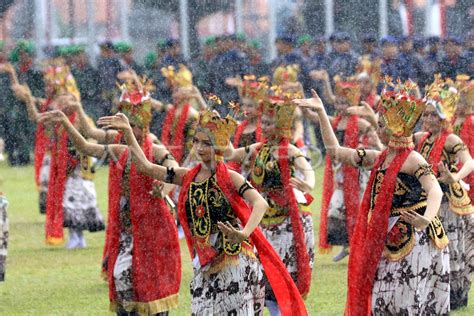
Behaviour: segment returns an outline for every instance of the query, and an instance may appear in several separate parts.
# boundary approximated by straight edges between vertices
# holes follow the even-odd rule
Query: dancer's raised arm
[[[36,107],[36,101],[34,97],[33,97],[29,88],[27,85],[16,84],[12,84],[11,88],[15,96],[21,101],[25,103],[28,115],[28,118],[33,122],[37,123],[39,118],[39,112],[37,108]]]
[[[55,111],[46,112],[39,115],[38,122],[46,123],[47,122],[55,123],[56,122],[62,124],[69,136],[69,138],[73,143],[75,148],[80,152],[86,155],[100,158],[104,155],[106,151],[113,152],[117,157],[118,153],[117,150],[120,145],[110,145],[109,147],[89,142],[85,139],[73,125],[62,111],[54,110]]]
[[[97,123],[105,128],[111,128],[122,131],[126,142],[129,146],[132,155],[132,159],[138,171],[150,177],[169,183],[180,185],[182,184],[182,179],[188,170],[187,168],[177,168],[165,167],[151,163],[146,157],[134,135],[127,117],[123,113],[119,113],[114,116],[101,117]]]
[[[71,95],[62,95],[57,98],[58,104],[64,109],[68,109],[73,111],[77,113],[77,115],[79,126],[78,126],[82,134],[87,138],[91,138],[95,140],[100,143],[113,143],[115,138],[118,133],[116,130],[105,130],[94,127],[93,125],[89,123],[89,116],[85,112],[81,102],[77,100]]]
[[[366,167],[369,167],[373,165],[380,152],[375,150],[355,149],[340,146],[340,145],[335,135],[323,104],[315,90],[312,90],[312,98],[306,99],[297,99],[293,101],[300,106],[304,107],[308,107],[313,110],[318,114],[319,118],[323,141],[328,153],[330,154],[332,158],[347,164],[354,166],[362,165]]]

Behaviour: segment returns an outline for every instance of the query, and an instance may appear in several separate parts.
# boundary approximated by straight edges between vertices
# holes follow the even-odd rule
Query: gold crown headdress
[[[378,107],[378,112],[385,126],[391,133],[393,137],[398,138],[408,137],[411,138],[413,128],[414,128],[421,116],[425,108],[426,104],[423,100],[415,97],[414,93],[417,87],[415,83],[408,81],[404,83],[398,80],[396,84],[392,82],[391,78],[387,77],[385,79],[385,86],[382,92],[380,101]]]
[[[366,73],[374,85],[377,86],[380,81],[381,77],[381,68],[382,60],[379,58],[374,59],[376,60],[371,60],[370,56],[368,55],[364,55],[360,60],[358,65],[356,68],[356,73],[360,74],[362,73]]]
[[[436,109],[440,118],[449,122],[450,122],[453,117],[455,113],[456,107],[459,100],[459,94],[457,89],[455,88],[454,83],[451,79],[443,80],[441,75],[436,75],[433,83],[427,87],[425,95],[426,100],[428,104],[432,104]]]
[[[460,97],[468,107],[472,107],[472,106],[474,102],[474,80],[470,79],[471,78],[467,75],[458,75],[456,78],[455,85],[459,91]]]
[[[269,86],[268,87],[269,77],[261,77],[257,79],[254,75],[247,75],[243,77],[242,88],[242,96],[245,97],[250,98],[258,102],[262,101],[266,96],[268,92]]]
[[[66,65],[62,59],[54,59],[46,63],[44,67],[44,79],[47,84],[51,84],[54,88],[55,92],[55,96],[68,93],[74,95],[79,102],[80,100],[80,93],[77,86],[76,82],[70,70],[69,66]]]
[[[300,69],[299,65],[295,64],[284,66],[279,66],[274,70],[272,80],[272,84],[275,85],[280,85],[286,82],[297,82],[298,80],[298,76]]]
[[[360,90],[360,86],[354,78],[350,77],[344,80],[339,76],[334,76],[335,88],[335,96],[345,98],[350,106],[358,106],[360,102],[361,94]]]
[[[216,160],[223,160],[223,153],[229,144],[231,136],[233,135],[236,129],[238,124],[235,119],[228,115],[224,118],[221,118],[219,114],[215,111],[207,110],[202,110],[199,114],[197,129],[198,131],[202,131],[209,136],[214,147]]]
[[[119,107],[119,111],[123,112],[132,122],[143,128],[148,128],[152,118],[152,104],[150,92],[153,88],[151,81],[143,78],[138,86],[136,82],[129,80],[120,86],[121,92]]]
[[[192,79],[193,79],[191,71],[184,65],[180,63],[179,68],[177,72],[174,66],[170,66],[161,68],[161,72],[163,76],[169,81],[174,90],[176,88],[192,87],[193,85]]]

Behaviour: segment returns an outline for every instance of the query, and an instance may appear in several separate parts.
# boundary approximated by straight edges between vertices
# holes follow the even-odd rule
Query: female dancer
[[[448,242],[442,226],[436,216],[442,197],[442,192],[430,167],[422,157],[414,150],[411,133],[424,108],[424,104],[410,96],[411,86],[405,85],[397,92],[383,92],[379,113],[381,117],[377,132],[381,140],[388,148],[382,152],[374,150],[356,149],[340,146],[321,101],[313,89],[313,98],[304,100],[295,100],[298,104],[312,107],[318,113],[324,142],[329,154],[343,163],[354,166],[363,165],[372,169],[370,179],[361,206],[351,242],[351,254],[349,258],[347,315],[428,314],[444,315],[449,313],[449,263],[447,246]]]
[[[295,107],[284,93],[281,97],[271,97],[271,101],[267,99],[263,105],[262,128],[262,133],[267,141],[228,152],[228,159],[239,162],[247,156],[251,156],[251,171],[249,177],[252,183],[269,204],[269,209],[265,214],[260,225],[266,237],[280,256],[295,281],[301,294],[305,296],[309,293],[311,278],[311,272],[314,260],[314,241],[312,215],[308,207],[311,202],[309,194],[315,185],[314,170],[299,149],[289,143],[292,135],[293,118]],[[279,315],[278,306],[271,288],[267,286],[266,303],[272,315]],[[296,176],[298,172],[304,179]]]
[[[182,186],[179,198],[179,214],[185,233],[188,246],[193,260],[194,274],[191,284],[192,306],[192,315],[262,315],[264,296],[264,290],[262,265],[271,284],[279,284],[274,290],[284,315],[307,315],[306,311],[300,295],[279,257],[268,243],[257,226],[268,207],[265,201],[240,174],[227,169],[223,161],[223,152],[228,145],[230,136],[235,130],[237,124],[230,116],[222,120],[216,112],[204,111],[200,113],[196,132],[193,139],[193,150],[200,162],[194,169],[180,168],[167,168],[153,164],[146,160],[133,135],[126,117],[121,114],[111,117],[101,118],[100,123],[106,126],[123,130],[125,138],[130,147],[138,170],[157,179]],[[254,245],[259,253],[256,258]],[[252,206],[252,212],[245,200]]]
[[[178,163],[182,164],[187,157],[191,146],[194,128],[198,113],[193,107],[190,102],[194,95],[199,94],[196,88],[192,86],[192,73],[182,64],[176,73],[172,66],[161,70],[163,75],[169,82],[173,90],[173,105],[168,105],[167,113],[163,123],[161,134],[161,141],[169,150]],[[201,102],[202,103],[202,98],[198,98]],[[202,104],[200,107],[203,108]]]
[[[110,307],[120,315],[126,315],[135,313],[149,315],[159,314],[163,315],[178,305],[178,295],[181,276],[181,266],[176,226],[171,213],[162,196],[161,188],[156,191],[154,180],[140,174],[132,162],[131,155],[126,146],[120,144],[121,134],[115,144],[101,145],[87,142],[64,115],[59,110],[42,115],[41,121],[59,121],[66,130],[77,149],[86,154],[104,159],[108,154],[111,158],[109,184],[109,217],[105,249],[106,258],[105,263],[108,272]],[[178,166],[163,146],[154,145],[147,129],[151,119],[151,102],[147,88],[136,82],[128,82],[123,85],[119,109],[129,116],[133,126],[132,130],[139,140],[147,159],[172,167]]]
[[[241,101],[240,105],[244,116],[244,120],[240,122],[237,128],[232,141],[233,147],[236,148],[246,147],[263,140],[262,134],[261,117],[261,103],[268,91],[268,84],[262,79],[256,80],[255,76],[244,76],[244,81],[236,80],[236,84],[238,88]],[[238,172],[248,174],[249,166],[248,159],[243,161],[243,171],[242,168],[242,164],[234,162],[229,162],[228,166]]]
[[[359,202],[365,189],[366,182],[368,178],[366,169],[343,164],[330,155],[327,155],[323,184],[323,190],[321,212],[321,218],[319,234],[319,252],[328,253],[333,245],[339,245],[343,248],[333,259],[334,263],[349,255],[349,244],[357,216]],[[337,81],[334,99],[334,105],[337,115],[329,118],[339,142],[346,147],[356,148],[364,144],[364,138],[368,135],[375,136],[371,124],[364,119],[348,111],[348,107],[359,107],[360,99],[360,87],[358,83],[353,81]],[[319,124],[318,116],[309,110],[305,114],[315,123]]]
[[[97,207],[96,193],[93,178],[92,161],[90,157],[77,153],[65,132],[57,126],[51,125],[47,128],[40,124],[37,135],[36,152],[40,157],[35,158],[35,163],[42,161],[41,175],[42,179],[42,187],[47,182],[46,211],[46,243],[50,245],[58,245],[63,243],[63,226],[69,228],[70,239],[67,245],[67,249],[84,248],[86,244],[83,231],[88,229],[91,233],[105,229],[103,218]],[[45,69],[45,81],[49,98],[43,105],[43,110],[50,110],[58,106],[54,99],[63,94],[67,94],[79,101],[80,95],[69,68],[57,60]],[[34,122],[38,122],[40,115],[36,106],[36,100],[27,86],[15,85],[11,87],[17,96],[26,103],[29,117]],[[75,113],[67,113],[71,120],[75,122]]]
[[[434,83],[427,88],[427,106],[423,116],[423,131],[415,133],[415,141],[417,145],[417,151],[432,165],[436,175],[440,172],[440,181],[446,183],[441,186],[444,193],[444,198],[441,204],[440,217],[443,224],[447,229],[447,234],[450,241],[449,245],[451,270],[450,274],[451,310],[467,305],[467,298],[470,288],[472,272],[470,268],[474,263],[466,261],[466,251],[473,246],[467,244],[473,240],[467,234],[472,233],[474,222],[472,218],[474,210],[467,192],[459,181],[471,173],[474,169],[474,162],[467,147],[461,139],[451,132],[450,122],[454,114],[459,94],[453,87],[449,87],[448,83],[437,77]],[[457,167],[458,161],[462,163],[462,167],[458,172]],[[450,172],[457,172],[455,175]]]

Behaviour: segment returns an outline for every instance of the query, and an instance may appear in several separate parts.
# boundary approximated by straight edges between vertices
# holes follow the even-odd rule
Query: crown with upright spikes
[[[465,104],[471,107],[473,107],[472,106],[474,102],[474,80],[470,79],[469,75],[464,74],[460,75],[457,75],[456,78],[455,85],[459,92],[460,96],[460,100],[463,100]]]
[[[339,76],[334,76],[335,88],[335,93],[337,97],[341,97],[346,99],[348,104],[351,106],[358,106],[360,102],[361,95],[360,86],[353,76],[344,80]]]
[[[78,101],[80,101],[80,93],[75,80],[70,70],[69,66],[66,65],[63,59],[59,58],[58,59],[54,59],[47,62],[44,67],[44,79],[47,84],[51,84],[54,88],[55,92],[55,96],[63,94],[71,94],[75,96]]]
[[[269,77],[261,77],[257,79],[254,75],[247,75],[243,77],[242,86],[242,97],[250,98],[258,102],[264,100],[268,92],[269,88],[268,81],[269,83]]]
[[[199,117],[198,121],[197,130],[205,132],[209,136],[214,147],[216,160],[223,160],[223,153],[229,144],[231,136],[233,135],[236,129],[238,124],[235,119],[228,115],[224,118],[221,118],[219,114],[215,111],[208,110],[204,110],[199,113]]]
[[[391,133],[393,137],[411,137],[412,131],[420,118],[427,104],[422,99],[416,98],[414,94],[417,88],[416,84],[410,81],[402,83],[399,79],[395,84],[390,77],[385,77],[385,84],[378,107],[378,112],[385,126]]]
[[[381,67],[382,61],[379,57],[373,60],[372,61],[369,55],[364,55],[360,60],[358,65],[356,68],[356,72],[359,74],[366,73],[369,78],[374,85],[377,86],[381,78]]]
[[[132,122],[142,128],[148,128],[152,118],[152,104],[150,92],[153,88],[151,81],[144,78],[142,78],[139,83],[131,80],[126,81],[125,83],[119,86],[121,93],[119,107],[119,111],[123,112]]]
[[[193,79],[191,71],[184,65],[180,63],[178,71],[176,71],[175,67],[170,65],[171,66],[161,68],[161,73],[168,81],[174,89],[179,88],[192,87],[193,83],[192,79]]]
[[[275,85],[280,85],[286,82],[297,82],[298,80],[298,75],[300,71],[300,67],[296,64],[292,64],[292,65],[283,66],[279,66],[274,70],[272,80],[272,84]]]
[[[436,109],[440,117],[448,122],[452,119],[455,113],[456,107],[459,100],[459,93],[451,79],[446,80],[442,79],[441,75],[435,75],[435,78],[432,84],[427,87],[425,95],[426,102],[433,105]]]

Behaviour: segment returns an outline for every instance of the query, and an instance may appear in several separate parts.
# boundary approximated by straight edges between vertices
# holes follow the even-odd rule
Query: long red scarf
[[[68,135],[66,131],[64,131],[62,126],[58,126],[56,129],[57,139],[52,146],[50,170],[46,208],[46,220],[45,225],[46,243],[52,245],[58,245],[63,243],[63,198],[68,174],[68,166],[72,171],[78,162],[75,158],[71,156],[68,150]],[[75,112],[69,119],[73,123],[74,123],[76,116]]]
[[[275,294],[282,315],[307,315],[306,308],[299,292],[281,259],[266,239],[258,227],[249,238],[257,249],[263,268]],[[219,186],[240,221],[245,225],[249,219],[251,211],[246,203],[238,194],[229,175],[228,170],[224,163],[218,162],[216,168],[216,178]],[[188,224],[185,205],[188,195],[189,188],[191,183],[200,170],[201,165],[199,164],[188,172],[183,179],[183,184],[180,193],[178,207],[179,217],[185,233],[186,239],[191,256],[193,256],[193,249],[197,252],[199,257],[201,255],[199,247],[194,247],[194,242]]]
[[[108,273],[110,272],[109,257],[109,249],[111,230],[112,225],[111,224],[112,220],[110,215],[111,211],[112,205],[116,205],[117,201],[116,193],[115,191],[117,186],[111,184],[116,181],[115,176],[119,174],[120,171],[123,172],[124,165],[120,165],[118,161],[114,161],[113,159],[109,159],[109,175],[108,179],[109,183],[108,188],[108,212],[106,230],[104,247],[103,251],[101,272],[104,279],[108,280]],[[122,137],[122,133],[121,132],[116,135],[113,144],[119,144]],[[149,137],[149,135],[146,136]]]
[[[182,110],[176,126],[173,131],[171,131],[173,124],[176,111],[176,108],[174,107],[169,110],[163,124],[162,133],[162,137],[161,142],[166,146],[173,156],[178,163],[181,163],[183,158],[185,145],[185,125],[188,117],[188,113],[190,108],[190,104],[185,104]],[[175,136],[171,138],[171,132]]]
[[[344,201],[346,209],[346,224],[349,240],[351,238],[356,219],[359,206],[359,197],[360,187],[358,178],[359,174],[358,169],[344,164],[342,171],[344,176],[343,191]],[[321,208],[321,217],[319,235],[319,248],[320,252],[327,252],[331,247],[328,242],[327,237],[328,233],[327,231],[329,206],[334,189],[334,174],[332,166],[332,160],[329,154],[326,158],[326,163],[323,181],[323,190]],[[348,121],[344,134],[344,147],[356,148],[359,142],[358,135],[358,116],[351,116]],[[343,116],[337,116],[333,122],[333,129],[336,130]]]
[[[181,277],[181,261],[177,229],[171,213],[163,199],[152,197],[149,193],[152,189],[152,179],[137,172],[133,163],[129,173],[130,203],[133,242],[132,277],[135,302],[147,303],[166,298],[179,292]],[[109,224],[108,249],[109,257],[109,299],[115,302],[116,298],[113,270],[119,252],[120,224],[119,216],[120,210],[120,200],[122,193],[122,184],[123,170],[128,160],[128,150],[125,150],[120,157],[116,167],[110,175],[109,191],[111,204],[109,210],[110,219]],[[148,159],[153,162],[152,143],[151,137],[147,137],[142,147]]]
[[[345,316],[362,316],[371,314],[371,294],[376,271],[384,248],[387,234],[388,223],[396,182],[397,176],[402,166],[411,152],[411,150],[407,149],[398,153],[387,169],[378,194],[374,203],[375,206],[369,217],[372,189],[377,171],[387,156],[387,151],[383,152],[372,170],[357,219],[351,244],[351,253],[349,257],[348,276],[348,293]]]
[[[432,167],[434,174],[437,175],[438,173],[438,165],[442,158],[442,154],[445,146],[446,140],[450,133],[446,130],[442,130],[439,135],[436,139],[434,143],[431,151],[428,157],[424,157],[427,161]],[[417,151],[421,153],[422,148],[425,142],[432,134],[428,133],[418,142]]]
[[[46,153],[50,144],[50,140],[47,136],[45,132],[45,126],[40,122],[37,126],[35,136],[34,159],[35,178],[35,182],[38,188],[40,184],[40,172],[43,160]],[[51,99],[47,99],[40,107],[40,113],[46,112],[50,103],[51,103]]]
[[[459,134],[460,137],[466,145],[472,157],[474,154],[474,124],[472,123],[473,115],[468,113],[465,118]],[[474,203],[474,173],[472,173],[464,179],[470,186],[470,190],[468,191],[470,199],[471,199],[471,203]]]

